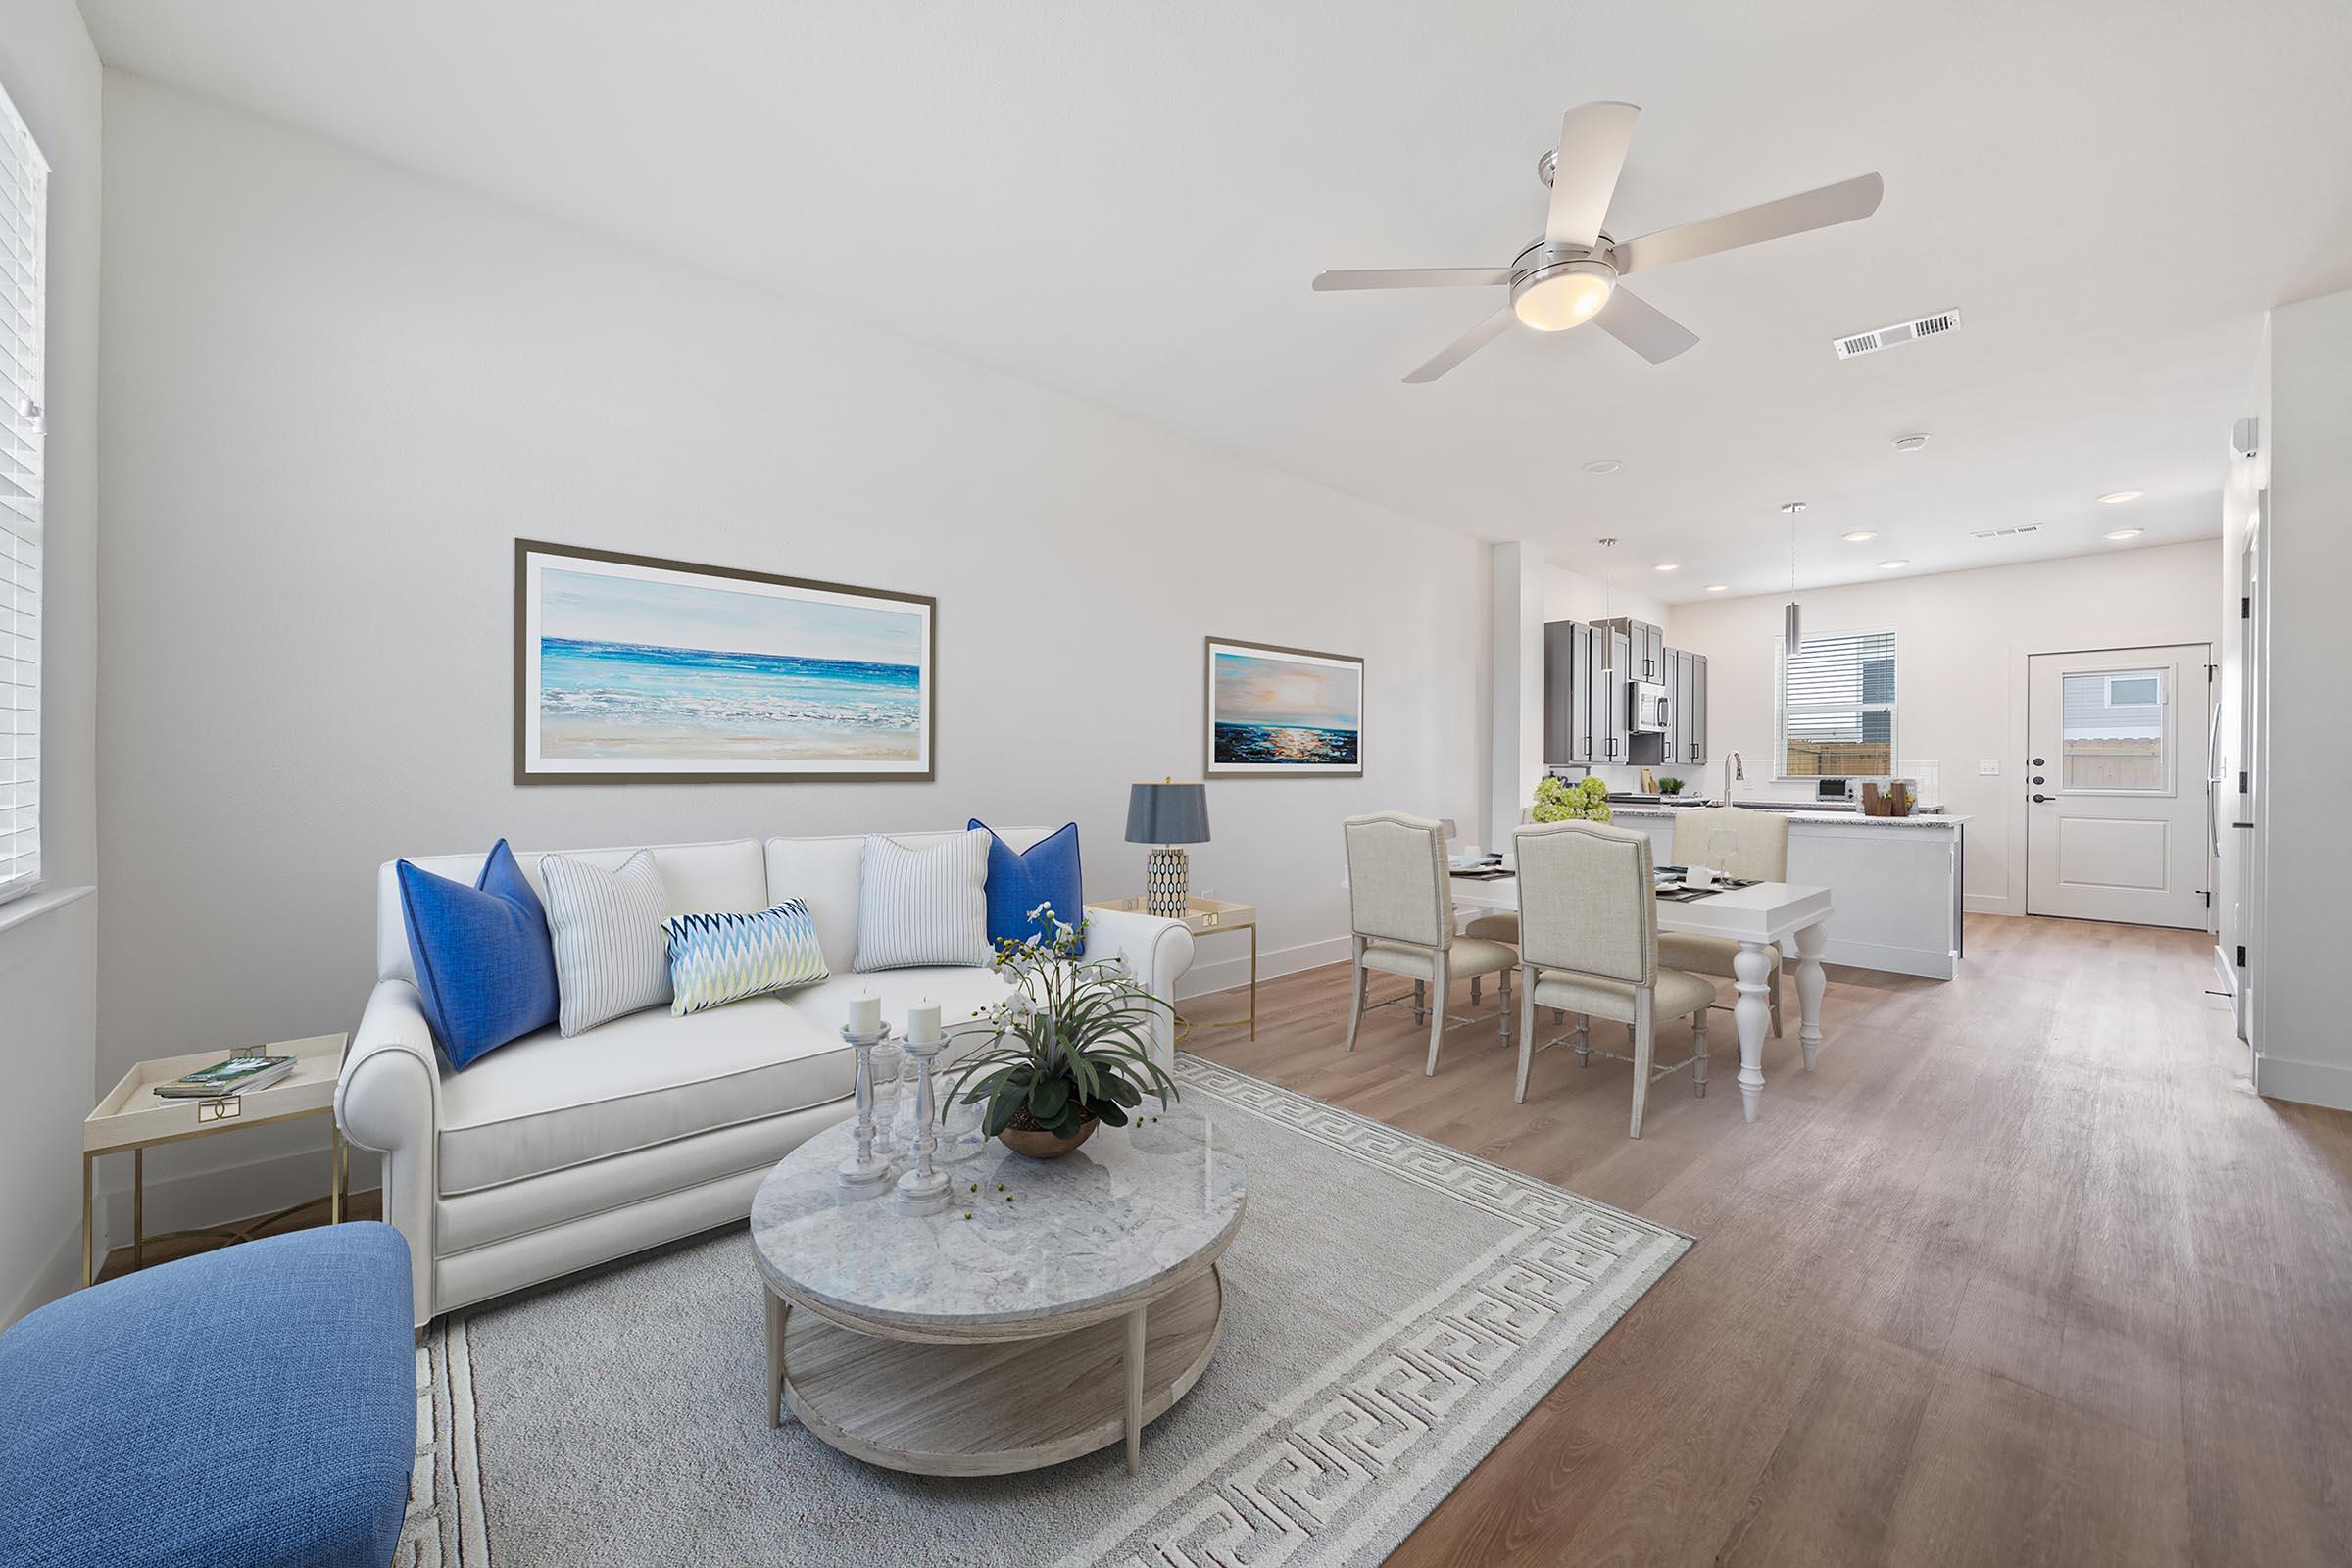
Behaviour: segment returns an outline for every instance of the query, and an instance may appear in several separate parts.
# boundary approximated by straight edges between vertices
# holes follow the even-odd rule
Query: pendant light
[[[1794,658],[1801,649],[1801,609],[1796,600],[1796,555],[1797,541],[1795,516],[1805,510],[1806,502],[1793,501],[1783,505],[1782,510],[1790,516],[1790,599],[1785,610],[1784,639],[1788,658]]]

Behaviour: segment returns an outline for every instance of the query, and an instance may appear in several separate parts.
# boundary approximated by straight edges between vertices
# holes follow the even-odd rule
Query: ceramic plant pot
[[[1015,1152],[1040,1160],[1059,1157],[1075,1150],[1088,1140],[1101,1124],[1099,1118],[1090,1115],[1085,1118],[1075,1133],[1063,1138],[1038,1125],[1025,1110],[1018,1113],[998,1137]]]

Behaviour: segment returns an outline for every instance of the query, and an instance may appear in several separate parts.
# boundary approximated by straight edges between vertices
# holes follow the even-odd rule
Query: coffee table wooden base
[[[1134,1311],[1049,1337],[956,1343],[917,1343],[853,1330],[790,1304],[767,1289],[770,1424],[779,1396],[808,1430],[841,1451],[878,1466],[923,1475],[990,1475],[1043,1468],[1127,1440],[1129,1473],[1138,1468],[1141,1430],[1189,1392],[1212,1357],[1222,1329],[1222,1280],[1214,1266]],[[1131,1352],[1140,1327],[1141,1357]]]

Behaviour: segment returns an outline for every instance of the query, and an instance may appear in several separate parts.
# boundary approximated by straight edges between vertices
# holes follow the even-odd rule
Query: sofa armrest
[[[1195,944],[1191,930],[1181,921],[1131,911],[1091,908],[1087,911],[1087,959],[1123,959],[1131,973],[1162,1001],[1174,1005],[1177,983],[1193,962]],[[1155,1020],[1152,1031],[1152,1054],[1164,1068],[1174,1068],[1174,1029],[1172,1016],[1163,1014]]]
[[[416,1327],[422,1328],[433,1315],[434,1250],[440,1063],[416,987],[406,980],[386,979],[376,984],[345,1058],[335,1096],[336,1122],[350,1143],[382,1152],[382,1215],[409,1243]]]

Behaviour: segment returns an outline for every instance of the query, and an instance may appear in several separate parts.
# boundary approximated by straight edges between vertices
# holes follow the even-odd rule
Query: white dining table
[[[1799,1041],[1804,1071],[1812,1072],[1822,1038],[1819,1009],[1827,982],[1820,956],[1827,940],[1826,923],[1834,912],[1831,889],[1777,882],[1762,882],[1687,902],[1657,901],[1657,929],[1733,939],[1740,945],[1733,963],[1738,998],[1733,1010],[1740,1044],[1740,1067],[1738,1077],[1746,1121],[1755,1120],[1765,1086],[1761,1058],[1769,1018],[1770,959],[1764,949],[1782,943],[1785,963],[1793,946],[1793,972],[1800,1009]],[[1517,911],[1518,894],[1515,874],[1491,877],[1451,877],[1453,902],[1458,912]]]

